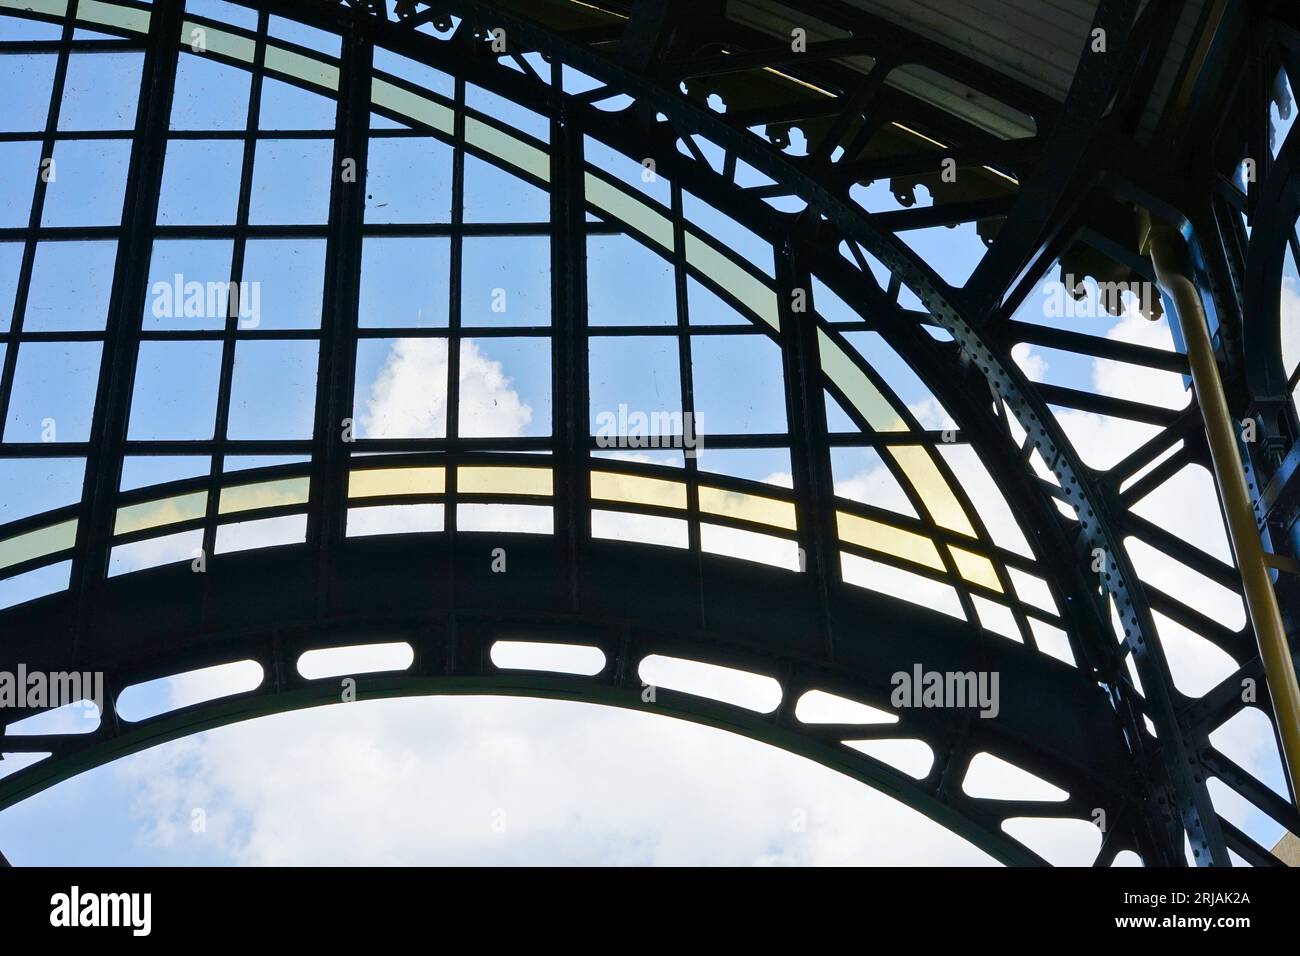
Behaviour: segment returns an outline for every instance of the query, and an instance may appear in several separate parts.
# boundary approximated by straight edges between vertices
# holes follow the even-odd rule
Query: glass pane
[[[58,124],[59,130],[132,130],[135,126],[137,103],[139,98],[143,53],[128,52],[124,53],[72,53],[69,58]]]
[[[290,340],[286,341],[240,341],[236,347],[227,436],[232,439],[307,439],[312,437],[315,409],[318,345],[315,341]]]
[[[700,325],[741,325],[752,324],[751,320],[713,291],[691,276],[687,281],[688,303],[688,316],[691,324]]]
[[[711,205],[684,191],[682,195],[684,219],[700,234],[710,238],[770,276],[774,271],[774,257],[772,245],[756,233],[721,212]]]
[[[461,322],[462,326],[537,326],[550,324],[551,292],[550,243],[547,237],[515,236],[511,237],[469,237],[463,240],[462,307]]]
[[[323,240],[251,240],[247,242],[241,287],[239,328],[244,329],[319,328],[321,323],[326,244]]]
[[[465,160],[464,215],[465,222],[545,222],[550,220],[550,196],[548,192],[478,157],[467,155]]]
[[[117,250],[116,241],[74,241],[70,242],[43,242],[37,245],[24,320],[24,329],[31,331],[76,330],[83,331],[101,330],[105,328]]]
[[[265,130],[298,129],[331,130],[335,127],[336,111],[336,100],[277,79],[266,77],[263,82],[258,120],[259,128]]]
[[[11,16],[3,15],[0,19],[0,40],[8,41],[27,40],[59,40],[62,34],[62,27],[57,24],[48,23]]]
[[[677,324],[675,283],[672,264],[641,243],[625,235],[592,235],[587,242],[588,322],[593,325],[673,325]]]
[[[682,426],[681,409],[680,358],[678,340],[672,336],[621,336],[592,338],[589,351],[591,425],[593,434],[614,438],[665,436],[677,433]],[[626,443],[630,448],[638,445]]]
[[[546,436],[551,434],[551,341],[540,338],[485,338],[464,340],[460,347],[459,434],[463,437],[493,437]]]
[[[228,293],[233,251],[233,240],[191,240],[155,240],[150,261],[148,296],[146,300],[144,329],[197,329],[218,330],[225,327],[228,305]]]
[[[41,144],[37,142],[0,142],[0,163],[6,171],[6,175],[0,177],[0,227],[25,227],[29,225],[37,177],[41,169]],[[6,58],[0,56],[0,63]]]
[[[24,249],[23,243],[0,243],[0,332],[8,331],[11,322],[15,301],[18,281]]]
[[[468,108],[490,117],[505,124],[508,128],[525,133],[543,141],[549,141],[550,127],[550,120],[544,116],[503,97],[471,83],[465,86],[465,101]],[[546,78],[548,74],[544,69],[540,74]]]
[[[182,51],[177,66],[170,127],[177,130],[236,131],[246,129],[251,76],[247,70],[222,64],[206,56]]]
[[[127,438],[134,440],[211,440],[214,433],[222,348],[219,342],[168,342],[146,341],[140,345]]]
[[[4,436],[6,442],[81,442],[89,439],[98,378],[101,344],[96,342],[27,342],[19,347],[15,376]]]
[[[444,223],[450,220],[452,147],[431,138],[371,138],[366,173],[366,200],[365,221],[372,223]]]
[[[0,117],[0,127],[10,132],[32,132],[45,130],[50,103],[57,57],[53,54],[18,54],[0,56],[0,89],[4,90],[5,108]]]
[[[775,342],[762,335],[698,335],[691,338],[691,353],[695,418],[694,427],[700,434],[781,433],[786,430],[786,416],[781,349]]]
[[[143,455],[124,457],[119,490],[124,491],[207,475],[211,466],[210,458],[204,456]]]
[[[373,56],[373,69],[375,73],[384,73],[407,80],[419,87],[451,98],[454,94],[454,80],[449,74],[417,61],[381,48],[375,48]]]
[[[341,39],[338,35],[320,30],[294,20],[273,16],[269,20],[268,32],[270,36],[303,46],[331,57],[337,57],[340,53]]]
[[[407,338],[403,339],[366,339],[358,342],[354,398],[354,436],[358,438],[440,438],[446,436],[446,418],[448,363],[447,339],[439,338]]]
[[[167,146],[157,219],[160,225],[189,224],[231,224],[235,223],[242,169],[243,145],[239,142],[170,140]]]
[[[42,212],[42,224],[48,226],[84,226],[117,225],[121,220],[132,141],[124,140],[62,140],[56,144]]]
[[[875,448],[838,447],[831,449],[832,470],[835,494],[855,501],[919,518],[902,486],[889,469]]]
[[[257,12],[246,7],[223,0],[186,0],[185,12],[222,23],[241,27],[251,30],[256,28],[258,19]]]
[[[792,487],[791,463],[789,450],[783,448],[739,449],[710,449],[706,438],[701,443],[702,447],[697,459],[699,469],[704,472],[771,484],[782,487]]]
[[[81,458],[37,458],[33,459],[5,459],[0,462],[0,525],[76,503],[81,500],[85,466],[85,460]]]
[[[285,224],[323,224],[328,220],[333,144],[328,140],[262,140],[256,146],[249,222]]]
[[[447,326],[450,243],[447,238],[371,238],[364,239],[360,290],[359,323],[362,327],[443,327]]]

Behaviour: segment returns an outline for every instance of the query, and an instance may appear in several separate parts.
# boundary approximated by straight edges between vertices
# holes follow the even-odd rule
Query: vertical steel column
[[[1147,223],[1146,241],[1161,287],[1172,297],[1187,349],[1193,382],[1206,429],[1218,490],[1225,510],[1234,553],[1252,625],[1255,630],[1284,753],[1284,758],[1293,800],[1298,793],[1297,776],[1300,772],[1300,691],[1277,600],[1269,574],[1231,418],[1199,292],[1185,271],[1185,247],[1180,234],[1171,226]]]
[[[323,611],[328,608],[332,590],[333,552],[345,535],[349,450],[343,439],[343,421],[351,411],[356,345],[355,323],[359,293],[370,104],[370,76],[373,51],[367,14],[358,10],[342,40],[335,146],[331,176],[332,187],[319,355],[307,545],[317,550],[318,600]],[[354,160],[355,181],[343,181],[343,163]]]
[[[589,532],[588,352],[586,274],[586,242],[582,130],[569,114],[559,88],[558,69],[553,82],[556,110],[551,125],[552,310],[553,440],[555,444],[555,529],[560,541],[567,599],[574,610],[579,607],[584,548]]]
[[[71,587],[81,596],[73,652],[85,626],[84,616],[107,572],[115,519],[117,493],[127,429],[142,320],[147,296],[148,275],[177,64],[180,50],[183,12],[183,0],[159,0],[152,7],[136,120],[135,136],[125,194],[124,211],[91,432]],[[111,707],[105,717],[113,719]]]
[[[811,594],[817,608],[821,642],[828,659],[834,658],[834,639],[829,603],[831,583],[839,580],[838,531],[836,521],[828,428],[819,352],[818,329],[807,258],[802,251],[808,237],[799,234],[797,225],[777,255],[778,308],[786,388],[788,425],[791,447],[793,490],[801,520],[807,523],[798,529],[802,571],[807,575]],[[796,291],[802,293],[802,312],[794,309]]]

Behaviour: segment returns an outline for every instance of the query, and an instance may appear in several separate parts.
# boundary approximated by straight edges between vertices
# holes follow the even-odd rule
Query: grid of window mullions
[[[467,436],[462,434],[461,362],[464,345],[469,339],[534,339],[553,343],[553,312],[549,288],[547,303],[551,313],[545,325],[469,324],[464,319],[465,239],[528,237],[553,239],[554,225],[548,221],[498,223],[466,221],[466,156],[472,154],[465,141],[466,81],[455,80],[453,130],[449,137],[427,129],[369,129],[368,134],[372,148],[377,141],[407,139],[435,139],[451,146],[451,203],[447,222],[364,222],[361,240],[402,238],[419,239],[446,238],[447,246],[446,324],[425,326],[362,324],[359,311],[349,333],[352,348],[347,362],[350,369],[357,369],[359,345],[388,339],[435,340],[446,342],[446,381],[428,384],[445,396],[444,435],[404,438],[357,436],[351,447],[355,453],[396,452],[424,449],[440,452],[439,460],[449,464],[483,460],[482,453],[490,451],[551,451],[560,426],[553,420],[558,411],[554,401],[545,436]],[[446,493],[450,501],[456,494],[456,470],[448,468]],[[446,532],[456,533],[456,509],[448,508],[445,517]],[[516,459],[498,457],[493,459],[504,462]]]
[[[222,349],[214,436],[216,444],[210,462],[210,479],[214,486],[220,479],[225,464],[225,454],[221,444],[228,439],[229,413],[239,319],[238,301],[228,301],[225,327],[221,337]],[[244,140],[231,273],[232,288],[238,288],[243,276],[247,239],[243,232],[248,225],[253,173],[257,143],[252,137]],[[257,44],[251,80],[246,124],[248,130],[258,129],[269,16],[265,11],[258,13]],[[213,553],[215,549],[215,525],[220,497],[216,494],[209,494],[203,536],[204,553]]]
[[[2,317],[7,327],[0,335],[0,429],[0,467],[48,461],[48,469],[33,483],[43,488],[39,493],[68,503],[54,511],[24,517],[14,524],[15,531],[76,517],[76,509],[90,492],[94,477],[87,464],[93,446],[98,382],[102,382],[109,324],[110,288],[123,259],[122,222],[128,175],[139,133],[138,84],[128,92],[131,118],[115,124],[85,111],[86,102],[97,103],[100,90],[82,74],[76,86],[68,82],[75,62],[77,69],[138,72],[145,46],[136,39],[110,40],[77,37],[75,1],[64,18],[41,21],[59,26],[59,40],[0,43],[0,58],[24,65],[22,72],[50,57],[54,66],[40,126],[25,124],[22,86],[5,92],[17,109],[6,117],[15,127],[0,133],[0,145],[37,144],[39,164],[15,163],[9,168],[11,196],[15,187],[27,213],[25,224],[0,227],[0,244],[22,247],[13,284],[12,312]],[[64,258],[88,246],[102,250],[96,261],[104,284],[92,294],[68,295],[85,263],[63,263],[52,283],[48,274],[41,274],[40,303],[33,296],[38,268],[49,274],[51,254]],[[54,305],[54,322],[49,329],[34,328],[32,309]],[[102,150],[116,150],[117,163],[93,166],[96,145]],[[89,180],[98,187],[88,205],[84,186]],[[82,357],[78,375],[68,378],[77,353]],[[70,483],[69,463],[77,463],[75,486]],[[40,435],[32,434],[31,419],[39,419]],[[51,387],[50,375],[63,376],[59,386]],[[65,301],[50,298],[54,286]]]
[[[446,329],[364,328],[345,322],[352,349],[349,365],[354,364],[356,343],[393,334],[414,338],[445,336],[451,345],[468,335],[487,337],[551,337],[551,327],[465,326],[460,313],[460,263],[465,236],[550,235],[551,223],[465,223],[463,214],[465,150],[464,135],[465,82],[457,79],[455,131],[452,136],[453,196],[450,222],[422,224],[366,223],[364,237],[396,237],[447,236],[452,260],[448,293],[448,324]],[[262,80],[261,58],[264,48],[259,48],[250,86],[247,129],[241,134],[183,131],[168,132],[167,140],[237,138],[244,144],[237,220],[233,226],[153,226],[153,238],[233,239],[232,282],[240,282],[247,241],[260,238],[321,238],[333,235],[334,225],[318,227],[249,224],[251,178],[257,144],[263,140],[336,136],[336,131],[256,130]],[[220,389],[215,436],[212,441],[157,442],[128,440],[123,450],[129,454],[155,454],[204,451],[211,452],[210,477],[215,488],[221,476],[224,457],[231,454],[285,454],[306,452],[316,441],[231,441],[227,430],[236,342],[247,339],[288,340],[303,338],[300,329],[240,330],[237,318],[231,314],[220,332],[140,330],[140,342],[209,340],[222,342]],[[672,257],[676,315],[674,327],[612,327],[588,330],[589,335],[617,337],[632,334],[668,335],[677,337],[681,412],[695,414],[691,346],[693,336],[763,335],[752,327],[713,327],[690,324],[686,290],[688,269],[680,252]],[[472,460],[475,449],[506,448],[541,450],[550,447],[547,439],[508,440],[466,439],[459,436],[457,373],[460,349],[448,347],[447,436],[441,440],[372,439],[359,441],[355,451],[447,450],[457,459]],[[789,448],[785,431],[758,434],[710,436],[717,448]],[[691,547],[699,547],[698,465],[692,457],[685,458]],[[672,205],[676,249],[683,250],[685,233],[681,188],[673,186]],[[371,137],[438,136],[432,131],[416,130],[366,131]],[[584,223],[585,236],[621,232],[605,222]],[[207,546],[211,547],[217,495],[211,495],[208,507]],[[259,15],[258,38],[266,38],[267,14]],[[356,315],[352,304],[340,303],[345,311]],[[449,530],[454,529],[454,513],[448,513]],[[317,421],[316,429],[329,426]]]
[[[40,226],[48,183],[46,177],[33,170],[19,171],[31,177],[35,182],[27,228],[17,237],[23,240],[23,248],[13,310],[8,329],[0,338],[5,346],[0,382],[0,419],[7,427],[9,411],[22,335],[27,302],[38,241],[36,237]],[[45,126],[40,142],[42,160],[53,155],[58,125],[58,118],[66,80],[74,23],[69,17],[62,25],[62,37],[56,44],[42,43],[40,52],[54,52],[57,57]],[[100,341],[103,337],[91,335],[87,340]],[[22,136],[22,131],[14,131],[14,137]],[[24,51],[32,48],[28,44],[22,44]]]

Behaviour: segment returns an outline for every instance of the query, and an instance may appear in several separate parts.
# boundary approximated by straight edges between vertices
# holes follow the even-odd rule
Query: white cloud
[[[1012,359],[1017,363],[1028,378],[1033,381],[1042,381],[1049,367],[1046,358],[1029,344],[1021,342],[1013,346],[1011,353]]]
[[[1280,292],[1280,304],[1281,349],[1283,360],[1284,372],[1289,376],[1300,361],[1300,289],[1297,277],[1290,275],[1284,275]]]
[[[168,744],[121,762],[114,771],[134,784],[141,835],[163,861],[182,862],[202,852],[243,864],[761,864],[987,864],[989,858],[919,814],[835,772],[742,737],[658,716],[576,703],[492,698],[437,698],[362,702],[272,717]],[[191,833],[192,812],[197,806],[207,813],[207,833]]]
[[[409,338],[396,340],[370,389],[360,416],[361,436],[373,438],[445,437],[447,406],[445,390],[448,363],[447,340],[442,338]],[[533,410],[518,394],[500,362],[487,358],[473,340],[461,344],[459,375],[460,421],[463,435],[520,436],[533,417]]]

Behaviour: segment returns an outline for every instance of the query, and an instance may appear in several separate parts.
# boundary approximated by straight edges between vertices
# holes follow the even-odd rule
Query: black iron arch
[[[1088,817],[1100,806],[1114,823],[1101,862],[1137,845],[1134,827],[1142,810],[1125,790],[1127,755],[1106,696],[1082,673],[1010,642],[982,644],[969,626],[931,613],[921,621],[891,600],[843,591],[833,595],[830,611],[839,628],[855,628],[859,641],[843,643],[836,661],[826,660],[811,635],[791,645],[790,634],[813,635],[802,583],[783,573],[706,555],[695,579],[695,558],[612,542],[593,542],[578,606],[571,605],[555,554],[557,542],[524,535],[466,534],[456,549],[394,540],[350,540],[336,553],[342,583],[328,614],[315,615],[313,555],[302,548],[267,549],[194,576],[185,565],[127,576],[98,607],[94,657],[47,638],[66,619],[76,595],[60,595],[11,613],[19,657],[51,670],[102,669],[113,700],[126,685],[235,660],[256,660],[265,674],[259,689],[131,724],[108,707],[93,734],[7,738],[6,750],[55,755],[0,781],[0,805],[10,805],[78,772],[155,744],[220,724],[342,699],[338,679],[305,680],[295,668],[301,652],[326,647],[404,640],[416,649],[409,672],[356,675],[356,699],[418,694],[500,693],[563,697],[683,717],[760,739],[845,772],[922,811],[1005,863],[1043,862],[999,829],[1012,816]],[[953,720],[952,715],[920,710],[893,725],[804,724],[794,717],[795,703],[808,689],[849,695],[888,708],[889,675],[920,662],[926,670],[1000,669],[1018,689],[996,718]],[[650,703],[636,665],[653,653],[756,671],[778,679],[784,692],[778,709],[767,715],[659,687]],[[1070,790],[1065,803],[970,798],[958,785],[966,763],[980,750],[999,754]],[[575,643],[601,648],[607,665],[593,678],[512,671],[494,666],[489,651],[497,640]],[[919,780],[839,743],[843,740],[923,740],[935,754],[931,771]],[[505,593],[489,569],[491,551],[504,544],[526,586]],[[446,596],[427,584],[455,577],[456,593]],[[205,602],[222,617],[199,624]],[[652,600],[646,601],[646,579],[659,583]],[[718,623],[700,629],[699,613]]]

